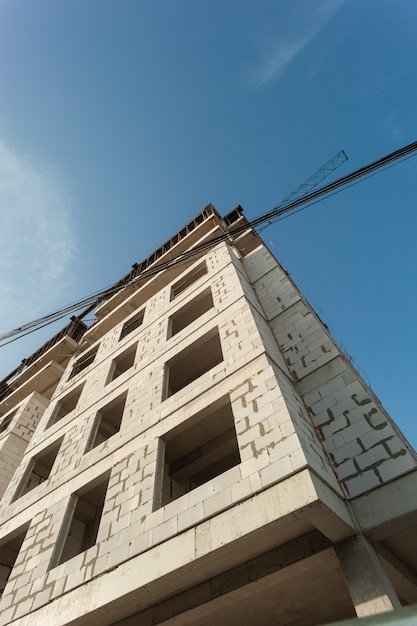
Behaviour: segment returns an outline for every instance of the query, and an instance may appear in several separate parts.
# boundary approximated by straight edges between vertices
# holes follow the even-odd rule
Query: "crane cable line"
[[[226,232],[196,246],[165,262],[144,271],[129,282],[121,285],[117,283],[60,309],[50,314],[23,325],[0,336],[0,341],[11,339],[0,345],[2,347],[26,335],[85,307],[88,308],[81,314],[81,318],[102,302],[123,289],[135,286],[141,279],[150,277],[181,263],[221,242],[241,234],[250,228],[255,229],[266,222],[281,220],[288,216],[289,212],[296,213],[318,202],[322,196],[338,192],[343,187],[350,187],[361,179],[365,179],[389,165],[414,155],[417,150],[417,142],[414,142],[381,158],[311,192],[286,204],[280,203],[271,210],[244,224],[230,229]]]
[[[121,286],[117,284],[94,293],[87,297],[49,315],[38,319],[9,332],[0,337],[0,341],[16,335],[24,336],[29,329],[35,330],[64,317],[69,313],[74,312],[87,305],[92,304],[97,306],[101,301],[106,300],[118,291],[135,283],[142,278],[154,275],[197,254],[202,251],[234,235],[238,235],[249,227],[255,227],[272,218],[279,218],[283,215],[303,204],[311,204],[311,201],[334,190],[387,165],[417,150],[417,141],[405,147],[398,150],[331,183],[284,206],[281,203],[267,213],[227,232],[199,245],[192,249],[150,270],[146,270],[136,277],[132,281]]]

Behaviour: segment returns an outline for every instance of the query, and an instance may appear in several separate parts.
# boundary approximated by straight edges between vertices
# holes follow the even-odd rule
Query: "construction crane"
[[[310,191],[316,187],[326,178],[331,174],[341,165],[349,159],[344,150],[341,150],[298,187],[284,198],[273,210],[282,208],[310,193]],[[259,233],[277,220],[279,216],[270,220],[260,228],[258,230]]]

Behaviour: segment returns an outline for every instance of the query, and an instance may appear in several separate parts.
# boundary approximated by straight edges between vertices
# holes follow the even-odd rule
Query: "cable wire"
[[[118,283],[89,295],[54,312],[23,325],[0,336],[0,341],[11,339],[0,345],[2,347],[18,339],[83,308],[88,308],[81,314],[81,318],[103,302],[123,289],[135,286],[140,280],[151,277],[165,270],[185,262],[194,256],[211,248],[221,242],[236,237],[251,228],[255,229],[262,224],[271,220],[279,221],[308,208],[322,200],[322,196],[331,196],[362,181],[374,175],[385,168],[391,167],[414,156],[417,149],[417,142],[413,142],[365,166],[295,200],[286,204],[281,203],[269,211],[252,220],[228,230],[228,231],[199,244],[175,257],[157,265],[146,269],[130,281],[122,284]]]

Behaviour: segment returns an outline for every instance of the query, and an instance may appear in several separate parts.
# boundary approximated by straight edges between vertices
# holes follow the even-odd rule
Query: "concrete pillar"
[[[358,535],[347,539],[335,545],[335,549],[358,617],[362,617],[395,610],[401,608],[401,604],[391,583],[384,571],[381,563],[373,548],[363,535]]]

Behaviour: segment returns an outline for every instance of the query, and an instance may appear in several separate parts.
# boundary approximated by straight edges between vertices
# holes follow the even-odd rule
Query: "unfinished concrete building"
[[[0,624],[17,626],[104,625],[134,626],[179,625],[309,626],[394,610],[417,601],[417,465],[415,453],[337,345],[326,328],[246,220],[240,206],[222,219],[210,204],[200,214],[114,286],[95,310],[96,322],[88,327],[79,317],[4,380],[1,387],[0,420]]]

